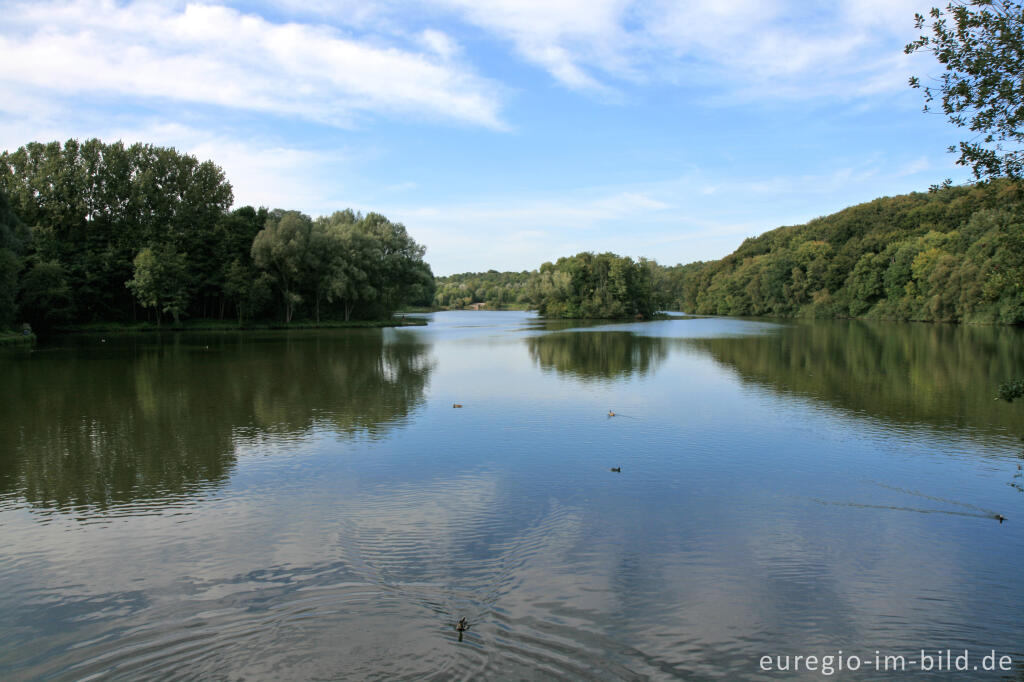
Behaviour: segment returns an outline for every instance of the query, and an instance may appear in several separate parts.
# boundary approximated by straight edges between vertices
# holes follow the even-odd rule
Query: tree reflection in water
[[[871,323],[860,321],[818,321],[781,325],[776,333],[758,336],[690,339],[686,343],[710,354],[719,364],[734,369],[744,381],[764,386],[776,392],[809,397],[852,413],[903,424],[921,423],[948,428],[969,428],[992,434],[1014,434],[1020,430],[1020,416],[1013,406],[994,400],[1001,379],[1024,373],[1024,335],[1020,329],[1008,327],[907,323]]]
[[[407,333],[391,330],[348,330],[340,332],[276,333],[245,335],[178,335],[111,338],[101,344],[97,338],[70,340],[71,346],[0,358],[8,400],[0,420],[0,494],[20,495],[35,505],[60,509],[107,508],[140,500],[169,502],[225,482],[235,464],[237,441],[245,437],[303,437],[315,428],[330,430],[343,437],[381,438],[420,405],[433,366],[427,346]]]
[[[672,339],[640,336],[628,331],[567,331],[530,337],[526,339],[531,358],[545,371],[552,371],[585,381],[608,381],[638,376],[642,377],[654,372],[667,356]]]

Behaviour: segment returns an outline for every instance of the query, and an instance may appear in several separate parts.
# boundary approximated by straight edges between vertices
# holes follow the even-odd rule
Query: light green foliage
[[[146,308],[154,308],[158,311],[157,320],[159,325],[162,313],[170,313],[176,325],[180,324],[180,318],[187,308],[189,293],[187,255],[177,252],[172,245],[160,245],[156,249],[147,247],[139,252],[133,261],[134,277],[125,283],[127,287],[136,297],[141,305]]]
[[[956,127],[965,127],[973,133],[970,139],[948,150],[961,153],[956,163],[970,167],[977,179],[1005,176],[1020,179],[1024,173],[1024,78],[1024,7],[1019,0],[971,0],[950,2],[945,9],[932,8],[927,16],[916,14],[916,29],[921,30],[929,23],[930,35],[923,35],[905,47],[906,54],[920,51],[931,52],[946,70],[935,88],[926,86],[924,90],[927,112],[936,95],[940,96],[942,110]],[[921,88],[920,78],[911,77],[910,87]]]

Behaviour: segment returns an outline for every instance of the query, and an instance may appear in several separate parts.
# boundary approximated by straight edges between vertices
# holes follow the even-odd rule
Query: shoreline
[[[37,337],[34,333],[26,334],[18,332],[0,332],[0,347],[6,347],[15,348],[33,345],[37,342]]]
[[[271,323],[260,323],[240,325],[236,323],[203,321],[176,325],[171,324],[159,326],[149,322],[139,323],[94,323],[54,328],[49,336],[62,336],[95,333],[143,333],[166,332],[232,332],[328,329],[384,328],[410,326],[426,326],[426,320],[416,316],[407,316],[399,319],[388,320],[328,321],[319,323],[303,321],[288,324],[279,322]]]

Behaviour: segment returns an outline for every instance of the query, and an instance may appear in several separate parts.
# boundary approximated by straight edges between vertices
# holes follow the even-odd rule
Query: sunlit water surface
[[[547,325],[526,313],[436,313],[427,327],[380,330],[72,337],[32,351],[0,354],[3,389],[0,437],[0,679],[674,678],[756,679],[763,655],[914,654],[925,648],[1012,656],[1012,680],[1024,677],[1024,508],[1020,472],[1024,406],[993,401],[998,383],[1024,374],[1024,333],[1016,329],[834,322],[796,323],[684,318],[643,324]],[[453,625],[464,616],[470,627],[461,637]]]

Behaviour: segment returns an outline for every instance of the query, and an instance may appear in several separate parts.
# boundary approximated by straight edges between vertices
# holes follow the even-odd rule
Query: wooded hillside
[[[999,180],[985,184],[877,199],[801,225],[780,227],[744,241],[733,253],[720,260],[668,266],[642,260],[629,266],[647,271],[650,277],[634,275],[624,306],[581,305],[625,288],[608,289],[606,276],[595,290],[591,276],[578,277],[582,265],[611,255],[582,254],[522,273],[465,273],[440,279],[435,304],[455,308],[482,301],[495,308],[513,302],[547,311],[555,316],[585,316],[594,311],[608,311],[612,317],[655,309],[669,309],[701,314],[803,317],[862,317],[882,319],[1011,324],[1024,323],[1024,192],[1019,185]]]
[[[704,314],[847,317],[911,320],[1016,324],[1024,321],[1024,194],[1019,186],[1002,180],[986,184],[877,199],[801,225],[778,228],[746,241],[733,253],[720,260],[663,269],[657,286],[673,308]]]

